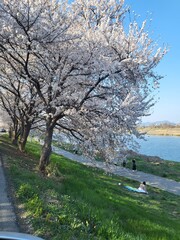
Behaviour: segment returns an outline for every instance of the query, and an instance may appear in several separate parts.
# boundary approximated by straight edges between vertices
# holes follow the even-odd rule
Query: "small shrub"
[[[31,198],[35,195],[35,191],[31,185],[27,183],[23,184],[19,187],[19,188],[16,194],[19,199],[22,200],[27,200]]]
[[[166,177],[165,178],[169,176],[165,173],[164,174],[163,172],[162,177]]]
[[[26,205],[29,210],[31,210],[32,214],[33,212],[34,217],[41,217],[43,215],[44,209],[42,200],[38,197],[40,196],[34,195],[33,198],[29,199],[29,200]]]

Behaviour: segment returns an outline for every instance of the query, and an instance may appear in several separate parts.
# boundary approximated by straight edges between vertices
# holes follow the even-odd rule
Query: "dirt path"
[[[92,161],[89,159],[82,156],[77,155],[55,147],[53,147],[53,151],[56,153],[75,161],[79,162],[85,165],[99,168],[104,170],[110,173],[114,174],[128,178],[139,181],[139,182],[146,181],[147,185],[158,188],[177,195],[180,195],[180,183],[170,179],[164,178],[150,174],[139,171],[133,172],[130,170],[122,167],[111,165],[107,165],[106,163],[102,162],[96,162]]]
[[[16,232],[20,232],[16,223],[16,219],[13,207],[8,195],[6,179],[5,178],[2,162],[2,157],[0,154],[0,231],[5,231]]]

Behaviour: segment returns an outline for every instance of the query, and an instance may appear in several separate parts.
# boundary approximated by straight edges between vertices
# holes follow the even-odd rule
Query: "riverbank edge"
[[[178,127],[167,128],[153,127],[139,127],[138,130],[140,133],[147,135],[165,136],[173,136],[180,137],[180,128]]]
[[[157,176],[162,177],[165,179],[171,179],[175,181],[180,182],[180,174],[179,176],[180,168],[180,162],[175,161],[171,160],[165,160],[157,156],[151,156],[138,153],[133,151],[134,150],[130,150],[127,152],[126,159],[126,168],[131,169],[132,167],[132,159],[136,160],[137,170],[148,174],[152,174]]]

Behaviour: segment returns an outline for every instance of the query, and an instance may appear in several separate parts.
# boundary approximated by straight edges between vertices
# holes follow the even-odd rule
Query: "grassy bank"
[[[147,173],[153,174],[162,177],[167,178],[180,182],[180,162],[171,161],[165,160],[161,160],[161,159],[157,157],[153,157],[142,155],[138,155],[138,154],[133,157],[128,158],[126,167],[132,169],[132,158],[136,160],[137,170],[140,171]]]
[[[152,240],[175,240],[179,239],[180,233],[180,227],[179,218],[180,208],[179,204],[180,197],[149,187],[149,195],[142,195],[128,191],[122,186],[127,184],[136,187],[140,184],[137,182],[114,176],[109,176],[102,171],[81,165],[73,162],[63,157],[53,154],[51,164],[49,167],[49,176],[45,178],[38,174],[37,167],[40,148],[38,144],[28,143],[26,154],[21,154],[3,138],[0,138],[0,150],[3,156],[4,162],[16,200],[15,201],[20,222],[21,226],[32,233],[38,234],[48,240],[86,240]],[[117,185],[120,181],[122,185]]]
[[[180,128],[178,125],[177,127],[175,126],[164,127],[158,126],[150,126],[146,127],[142,127],[138,128],[139,131],[143,133],[147,133],[149,135],[154,135],[171,136],[180,136]]]

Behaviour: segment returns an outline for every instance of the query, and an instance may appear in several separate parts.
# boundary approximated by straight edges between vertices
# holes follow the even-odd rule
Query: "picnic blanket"
[[[138,189],[139,188],[134,188],[130,186],[123,186],[130,191],[131,191],[139,193],[148,194],[146,191]]]

